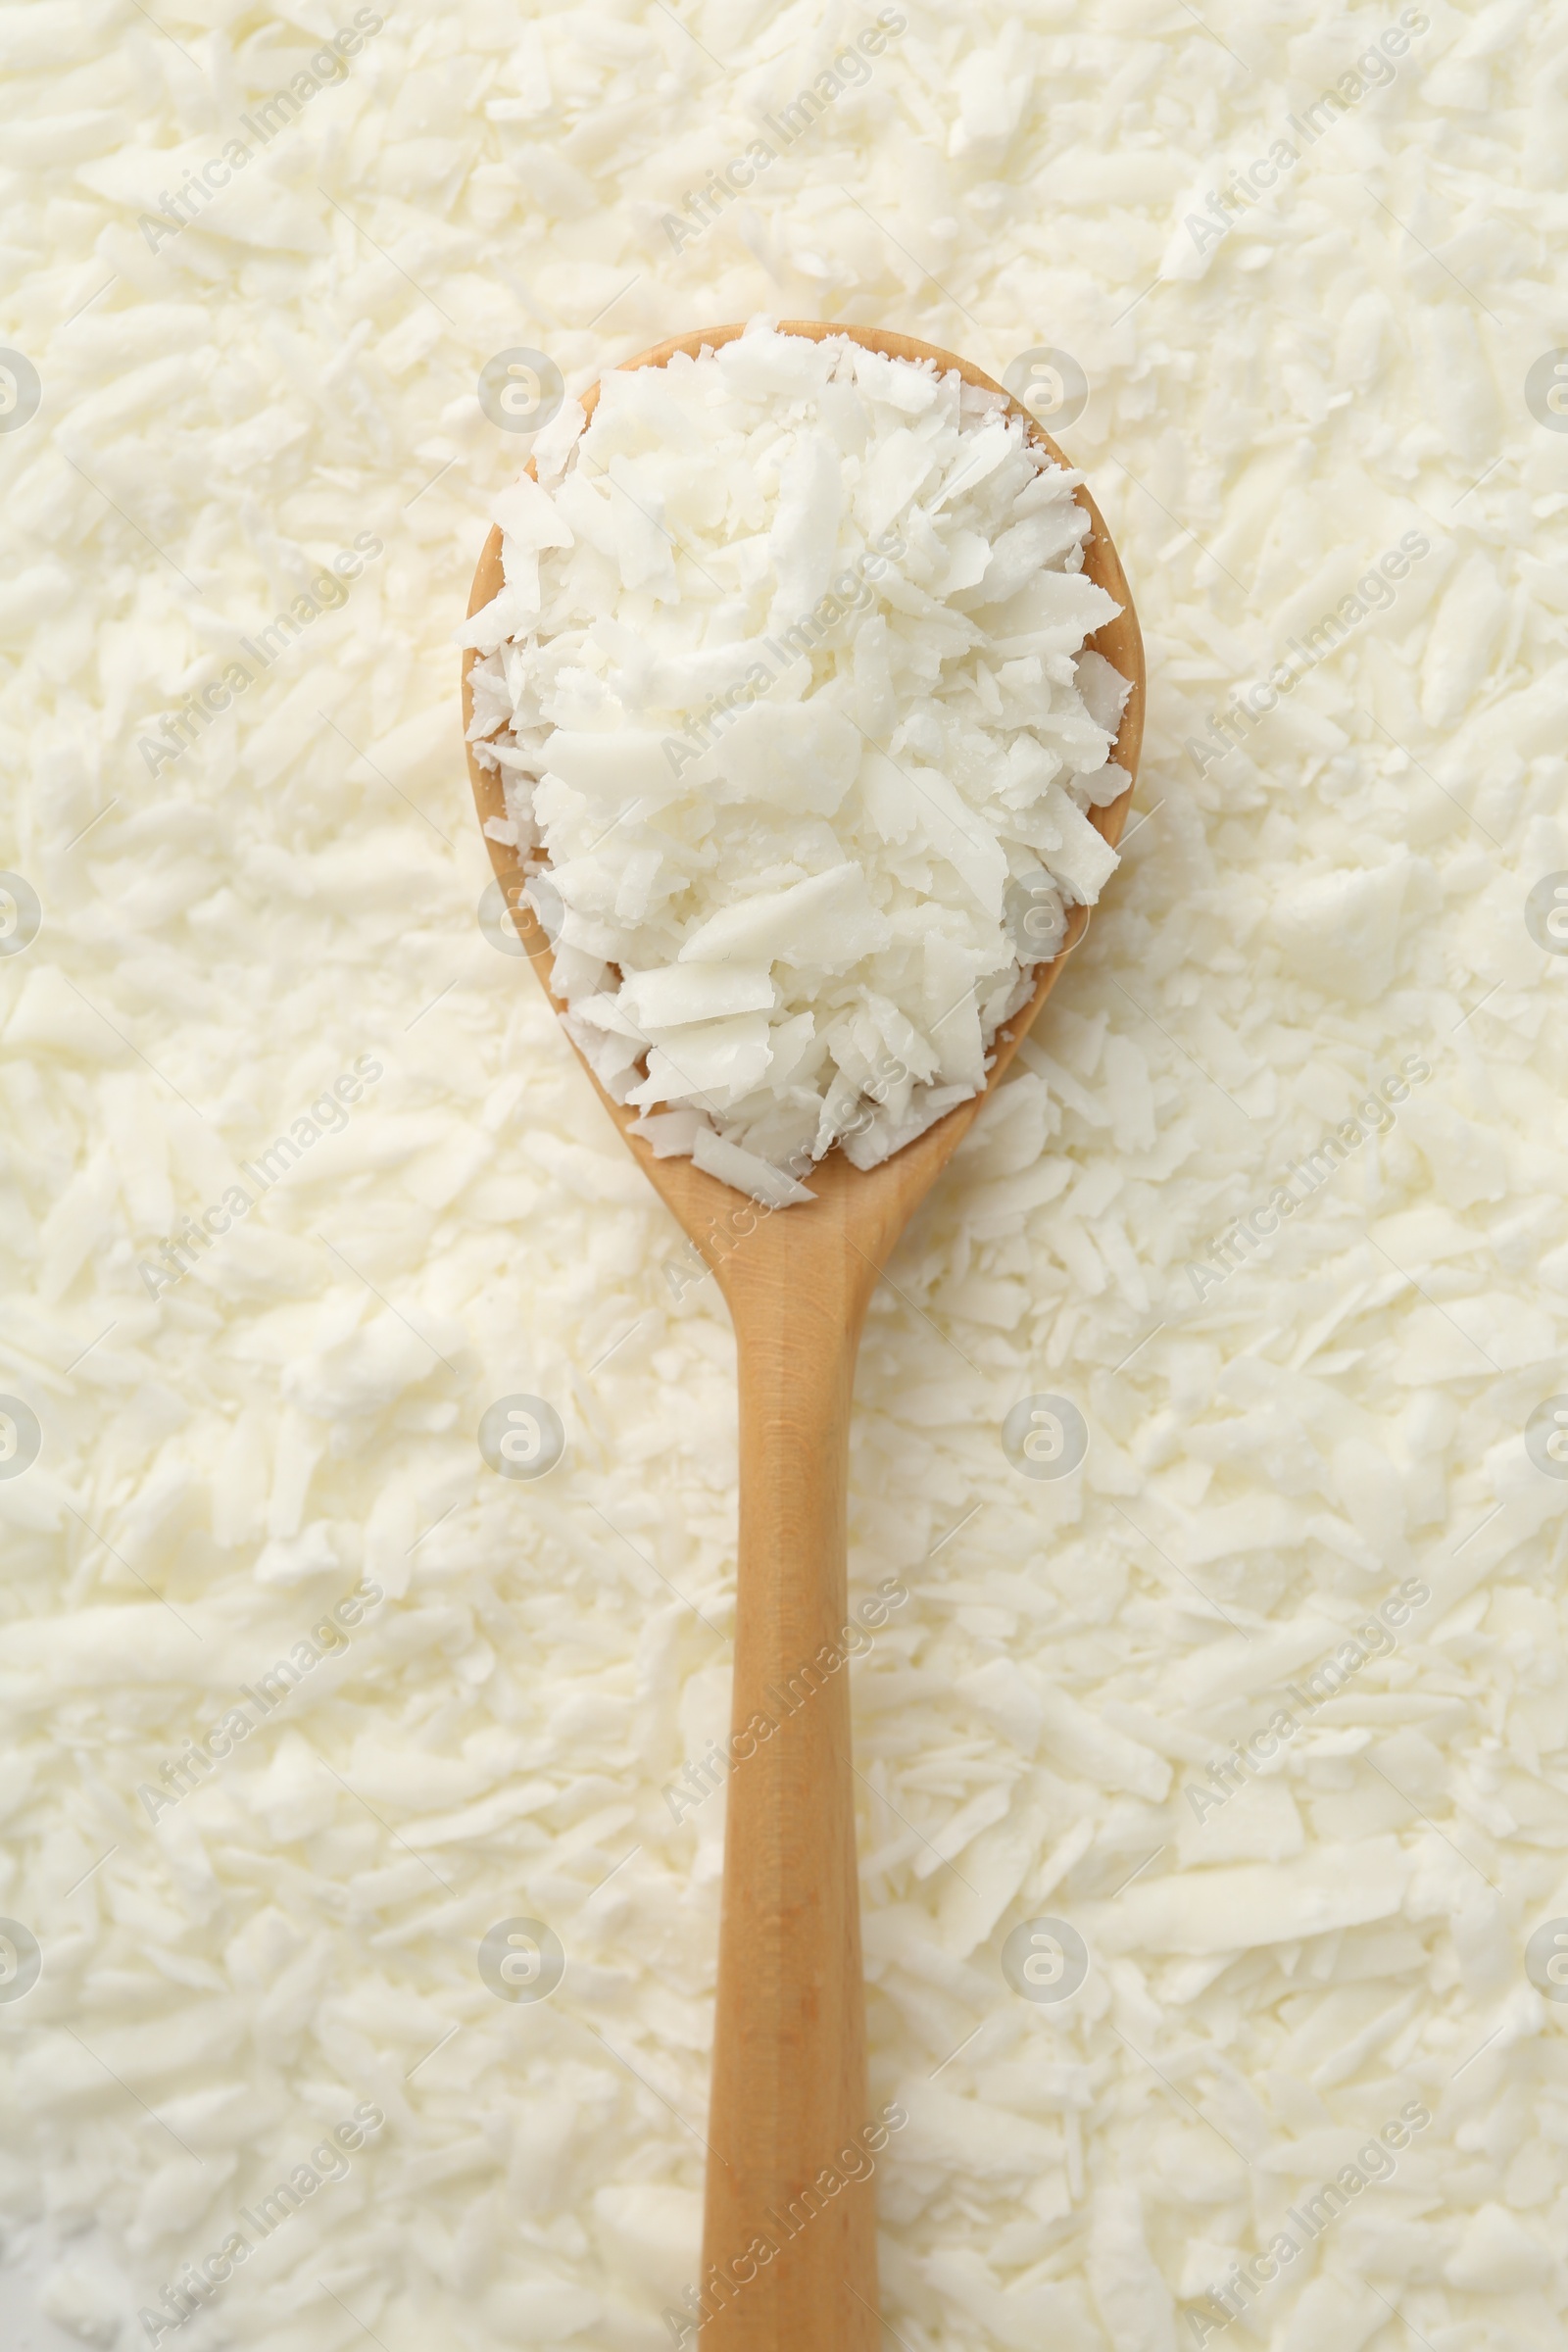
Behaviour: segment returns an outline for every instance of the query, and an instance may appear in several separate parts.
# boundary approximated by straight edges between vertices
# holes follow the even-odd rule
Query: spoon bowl
[[[868,2105],[848,1688],[845,1666],[848,1431],[856,1355],[867,1302],[898,1239],[1003,1076],[1089,921],[1074,907],[1061,951],[1037,968],[1034,993],[996,1035],[986,1087],[877,1166],[860,1171],[836,1150],[806,1175],[814,1200],[773,1213],[681,1157],[659,1158],[633,1127],[638,1114],[591,1083],[643,1171],[718,1282],[735,1325],[740,1404],[740,1519],[732,1723],[702,2286],[704,2352],[878,2352],[873,2168],[888,2126]],[[1121,609],[1088,643],[1132,682],[1112,757],[1135,779],[1145,714],[1143,641],[1121,565],[1094,501],[1080,484],[1074,495],[1090,516],[1083,567]],[[813,321],[780,321],[780,331],[817,340],[839,335],[898,360],[928,361],[1006,402],[1053,460],[1068,463],[1035,418],[987,374],[951,353],[894,332]],[[492,865],[523,947],[549,994],[553,961],[543,927],[521,894],[525,875],[517,850],[485,834]],[[736,324],[676,335],[622,366],[633,369],[721,346],[745,331]],[[503,586],[500,528],[482,550],[468,610],[477,612]],[[506,816],[500,776],[475,760],[468,760],[479,821]],[[1088,817],[1112,846],[1119,840],[1133,787]],[[465,730],[471,723],[470,650],[463,666]]]

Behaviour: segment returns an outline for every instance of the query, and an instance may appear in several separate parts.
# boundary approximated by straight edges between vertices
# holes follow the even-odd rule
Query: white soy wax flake
[[[1095,903],[1117,859],[1087,814],[1117,798],[1129,779],[1111,758],[1129,683],[1086,642],[1118,609],[1082,567],[1089,521],[1070,475],[1032,443],[1022,417],[931,364],[890,360],[839,336],[814,342],[757,321],[723,349],[607,376],[588,426],[495,502],[506,584],[472,621],[475,757],[502,776],[508,827],[558,903],[554,977],[574,1039],[609,1095],[661,1122],[659,1143],[762,1199],[755,1168],[790,1171],[782,1206],[810,1197],[799,1178],[837,1146],[860,1168],[874,1166],[983,1087],[995,1035],[1064,942],[1070,908]]]

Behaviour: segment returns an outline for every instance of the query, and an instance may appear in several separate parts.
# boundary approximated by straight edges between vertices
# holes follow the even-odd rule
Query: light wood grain
[[[868,2103],[847,1665],[828,1666],[847,1617],[845,1561],[848,1431],[857,1348],[869,1297],[899,1238],[986,1100],[965,1102],[877,1169],[861,1173],[836,1152],[807,1178],[816,1200],[770,1214],[681,1158],[659,1159],[630,1129],[637,1114],[596,1091],[648,1179],[712,1269],[735,1324],[740,1399],[740,1521],[732,1727],[756,1748],[732,1769],[728,1790],[705,2226],[703,2352],[878,2352],[874,2150],[867,2151]],[[1135,776],[1143,732],[1145,681],[1141,635],[1121,565],[1092,498],[1076,491],[1092,521],[1084,567],[1122,609],[1090,642],[1133,684],[1113,756]],[[956,356],[893,332],[786,320],[783,330],[816,339],[840,333],[893,357],[935,361],[988,391],[1004,389]],[[541,926],[523,902],[517,852],[485,837],[522,943],[548,992],[553,966]],[[1062,954],[1040,969],[1034,995],[998,1037],[987,1092],[999,1082],[1088,922],[1076,909]],[[740,335],[738,324],[673,337],[624,366],[658,366]],[[499,531],[492,531],[475,572],[470,614],[502,586]],[[505,816],[500,778],[468,760],[479,819]],[[1122,832],[1130,792],[1090,818],[1112,844]],[[1037,422],[1013,401],[1034,440],[1067,463]],[[470,653],[464,658],[464,726],[471,722]]]

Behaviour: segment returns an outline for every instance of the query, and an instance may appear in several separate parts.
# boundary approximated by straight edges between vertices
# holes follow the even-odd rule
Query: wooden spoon
[[[886,2132],[868,2106],[848,1678],[839,1642],[846,1625],[846,1482],[854,1367],[867,1301],[900,1236],[1004,1073],[1089,918],[1077,908],[1057,958],[1040,968],[1034,995],[997,1036],[987,1088],[879,1166],[862,1173],[836,1151],[807,1177],[816,1200],[771,1214],[681,1157],[659,1158],[630,1128],[637,1113],[596,1091],[645,1174],[715,1275],[735,1325],[739,1387],[740,1515],[732,1718],[742,1753],[729,1778],[701,2293],[704,2352],[878,2352],[874,2167]],[[1145,679],[1141,637],[1121,564],[1092,498],[1075,492],[1092,520],[1083,565],[1122,609],[1090,642],[1132,683],[1113,756],[1134,777],[1143,730]],[[928,361],[994,394],[1004,388],[955,355],[897,333],[821,322],[782,321],[782,331],[816,339],[842,334],[898,360]],[[548,992],[553,964],[542,927],[524,901],[518,852],[486,835],[491,861],[523,944]],[[741,335],[738,323],[673,337],[623,366],[656,366]],[[500,529],[492,529],[475,572],[469,614],[490,602],[503,585]],[[471,758],[470,772],[480,821],[506,816],[500,778]],[[1124,821],[1132,787],[1090,820],[1114,845]],[[1010,400],[1037,444],[1067,463],[1028,411]],[[464,727],[471,723],[470,651],[464,659]],[[777,1697],[793,1682],[800,1700],[791,1713]]]

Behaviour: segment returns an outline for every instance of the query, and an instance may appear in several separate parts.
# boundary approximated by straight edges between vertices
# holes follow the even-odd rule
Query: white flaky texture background
[[[734,1556],[733,1346],[714,1285],[671,1282],[680,1240],[611,1131],[526,967],[478,924],[487,868],[463,773],[453,643],[492,499],[528,447],[480,409],[479,368],[510,348],[547,352],[572,388],[670,331],[764,312],[900,326],[1001,371],[1041,348],[1071,355],[1090,398],[1058,435],[1101,500],[1135,587],[1150,652],[1151,726],[1125,861],[1013,1078],[903,1245],[870,1315],[853,1432],[853,1587],[908,1586],[855,1678],[873,2092],[909,2112],[879,2162],[885,2313],[908,2352],[1552,2347],[1568,2296],[1568,2016],[1526,1945],[1568,1906],[1561,1514],[1568,1487],[1525,1425],[1567,1386],[1563,996],[1568,964],[1527,899],[1567,863],[1563,546],[1568,442],[1526,373],[1568,335],[1560,185],[1568,27],[1542,0],[1422,9],[1395,68],[1355,69],[1398,15],[1051,0],[948,13],[915,0],[864,77],[831,67],[871,12],[628,0],[536,15],[496,0],[390,11],[342,67],[327,0],[267,15],[232,0],[62,0],[2,10],[5,344],[38,370],[38,414],[1,436],[4,865],[38,895],[42,930],[0,965],[0,1387],[37,1415],[39,1458],[0,1484],[0,1914],[38,1939],[42,1976],[0,2007],[0,2203],[8,2342],[168,2345],[658,2348],[695,2278],[723,1797],[673,1809],[664,1789],[723,1730]],[[175,2333],[163,2296],[364,2104],[386,2117]],[[137,1797],[276,1662],[312,1650],[295,1692],[177,1805]],[[497,1477],[475,1444],[484,1409],[516,1394],[555,1405],[567,1453],[535,1484]],[[523,1917],[560,1936],[566,1972],[548,2001],[499,2000],[477,1971],[485,1932]],[[1068,2001],[1020,1998],[1001,1965],[1007,1935],[1043,1917],[1077,1928],[1091,1968]],[[1033,1396],[1076,1402],[1091,1445],[1067,1478],[1020,1476],[1000,1425]],[[1317,1706],[1300,1684],[1409,1584],[1431,1594]],[[167,713],[237,665],[246,680],[176,760],[144,752]],[[1221,1247],[1332,1136],[1346,1151],[1271,1237]],[[139,225],[235,140],[254,152],[176,236]],[[1285,1708],[1295,1730],[1221,1806],[1210,1766]],[[699,235],[686,198],[765,137],[776,152]],[[1269,714],[1209,724],[1340,613]],[[1349,2167],[1359,2184],[1315,2237],[1285,2217]],[[1385,2173],[1353,2158],[1412,2107],[1431,2116]],[[304,75],[311,93],[262,146],[241,122]],[[1354,584],[1412,537],[1427,545],[1388,594]],[[382,1593],[342,1637],[311,1635],[362,1582]],[[211,1209],[229,1229],[172,1264],[164,1250]],[[826,94],[798,137],[763,128],[806,89]]]

